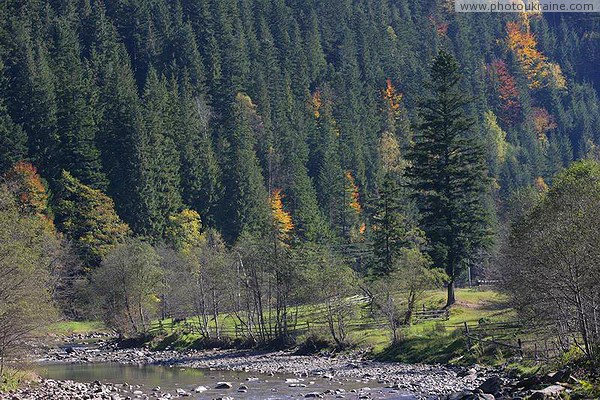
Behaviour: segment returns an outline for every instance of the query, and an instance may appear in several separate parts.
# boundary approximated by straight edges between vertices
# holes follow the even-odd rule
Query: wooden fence
[[[426,309],[425,304],[421,309],[413,313],[415,323],[425,322],[431,320],[448,320],[450,316],[449,309]]]
[[[159,321],[152,324],[150,333],[157,335],[166,333],[177,330],[183,333],[193,333],[202,334],[197,318],[192,317],[190,318],[171,319],[166,321]],[[448,309],[438,309],[426,308],[424,305],[413,312],[412,323],[417,324],[435,320],[445,321],[449,319],[450,313]],[[319,330],[329,329],[326,320],[323,316],[311,322],[307,321],[298,322],[294,324],[290,324],[289,330],[291,335],[297,337],[316,329]],[[382,318],[373,318],[370,314],[369,317],[361,319],[360,322],[353,321],[345,324],[347,330],[376,330],[387,329],[387,322]],[[230,322],[222,325],[219,329],[219,336],[234,339],[243,338],[248,335],[248,331],[236,322],[234,316],[227,316],[226,318],[234,319],[234,324]],[[208,328],[214,332],[215,328],[213,324]]]
[[[461,327],[465,340],[466,346],[468,351],[472,350],[476,344],[483,348],[489,347],[496,348],[505,349],[521,358],[539,361],[551,361],[563,355],[575,342],[567,336],[562,337],[560,341],[556,338],[548,337],[545,330],[527,327],[518,321],[508,321],[493,323],[488,322],[470,323],[464,322]]]
[[[449,318],[450,312],[446,309],[429,309],[424,306],[413,313],[413,323],[418,324],[434,320],[442,321],[445,328],[461,332],[464,336],[467,351],[472,351],[477,347],[484,351],[496,348],[504,350],[506,355],[512,355],[527,359],[542,361],[550,361],[559,357],[575,343],[574,339],[568,335],[563,335],[559,338],[547,336],[548,329],[526,327],[521,321],[488,322],[484,320],[464,323],[460,325],[450,325],[446,322]],[[151,332],[155,334],[162,334],[177,330],[184,333],[201,333],[200,327],[197,320],[193,318],[156,322],[152,327]],[[315,331],[325,331],[329,329],[325,318],[316,318],[313,322],[304,321],[289,325],[289,333],[293,338]],[[374,319],[371,317],[352,321],[346,324],[346,329],[350,331],[363,330],[380,330],[387,329],[387,323],[382,319]],[[227,324],[223,322],[218,334],[222,338],[240,339],[248,337],[248,331],[238,324],[229,320]],[[214,325],[210,330],[214,333]],[[234,318],[232,315],[226,318]]]

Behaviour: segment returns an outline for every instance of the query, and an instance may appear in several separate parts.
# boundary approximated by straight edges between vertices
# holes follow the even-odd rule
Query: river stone
[[[229,382],[217,382],[215,389],[231,389],[233,385]]]
[[[308,393],[303,397],[308,398],[323,398],[323,395],[321,393],[317,392],[312,392]]]
[[[478,388],[479,389],[483,391],[483,393],[489,394],[493,394],[494,395],[500,392],[503,383],[502,379],[498,376],[492,376],[482,383]]]
[[[552,385],[540,390],[533,391],[533,392],[529,399],[534,400],[541,400],[558,398],[565,389],[565,387],[558,385]]]
[[[204,386],[200,386],[196,387],[194,391],[197,393],[200,393],[208,390],[208,388]]]
[[[521,380],[516,383],[515,385],[517,388],[521,388],[525,390],[529,390],[538,385],[542,382],[541,378],[538,376],[533,376]]]
[[[185,397],[191,396],[191,394],[183,389],[179,388],[176,391],[177,395]]]

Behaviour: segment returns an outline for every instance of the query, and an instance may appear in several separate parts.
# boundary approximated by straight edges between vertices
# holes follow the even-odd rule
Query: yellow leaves
[[[314,92],[310,101],[310,104],[313,110],[314,116],[317,120],[319,118],[321,114],[320,112],[322,105],[321,92],[318,90]]]
[[[392,26],[388,25],[387,29],[386,30],[387,34],[390,38],[392,41],[396,41],[398,38],[398,37],[395,31]]]
[[[535,188],[539,191],[537,192],[543,193],[547,192],[549,188],[547,184],[545,182],[543,178],[544,177],[539,176],[535,179],[534,184]]]
[[[549,63],[547,67],[548,71],[548,76],[554,84],[554,87],[560,90],[565,90],[567,86],[566,80],[562,72],[560,65],[553,63]]]
[[[529,22],[529,18],[522,18],[521,21],[508,22],[506,27],[508,48],[514,52],[520,65],[528,79],[530,88],[534,89],[538,89],[546,87],[551,87],[563,90],[566,88],[566,82],[559,65],[549,62],[546,56],[537,49],[537,41],[534,34],[530,32]]]
[[[46,212],[48,197],[45,186],[42,181],[35,167],[30,163],[23,161],[19,161],[6,173],[5,177],[18,199],[21,212],[42,215]]]
[[[506,153],[508,148],[508,144],[506,140],[506,132],[504,132],[498,124],[497,118],[495,114],[491,111],[487,111],[484,116],[485,125],[495,150],[495,158],[499,164],[503,164],[506,158]]]
[[[289,240],[290,235],[294,228],[294,226],[291,215],[284,209],[283,202],[284,195],[281,189],[274,189],[271,194],[270,199],[271,212],[275,228],[279,239],[283,241]]]
[[[401,102],[403,95],[397,91],[389,78],[386,81],[386,87],[383,91],[383,97],[387,103],[390,110],[394,112],[399,111]]]
[[[185,209],[184,210],[174,215],[169,216],[169,224],[165,233],[166,238],[173,244],[175,248],[183,253],[189,253],[193,247],[197,246],[203,241],[203,236],[201,232],[202,226],[200,215],[195,210]]]
[[[16,197],[20,212],[26,214],[35,215],[43,220],[45,229],[49,232],[55,232],[55,228],[49,212],[48,205],[49,197],[44,183],[35,166],[28,162],[19,161],[3,176],[10,189]]]
[[[382,166],[386,172],[390,172],[401,173],[404,169],[406,165],[406,161],[402,157],[399,143],[395,135],[389,132],[384,132],[380,140],[379,146],[379,150]]]
[[[345,174],[346,182],[345,189],[349,196],[348,197],[349,199],[348,206],[356,212],[356,214],[360,214],[362,210],[360,203],[359,198],[358,186],[356,185],[354,177],[352,175],[351,171],[346,171]]]

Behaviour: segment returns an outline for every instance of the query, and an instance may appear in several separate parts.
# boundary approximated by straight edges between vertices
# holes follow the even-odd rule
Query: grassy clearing
[[[98,321],[60,321],[62,322],[57,322],[47,327],[46,332],[49,334],[60,335],[81,334],[85,334],[95,332],[106,332],[107,329],[103,323]]]
[[[390,347],[390,334],[382,321],[373,319],[365,301],[358,298],[354,299],[354,315],[348,323],[350,341],[358,347],[368,349],[374,358],[382,360],[408,362],[471,362],[473,355],[465,358],[465,345],[462,333],[462,323],[476,323],[482,320],[489,322],[507,321],[515,317],[514,313],[507,305],[507,299],[500,293],[490,290],[468,289],[456,289],[457,304],[451,308],[449,321],[435,320],[416,324],[402,329],[402,343]],[[181,324],[172,325],[171,319],[153,322],[154,336],[150,344],[154,349],[181,349],[232,344],[232,340],[210,343],[202,342],[201,337],[197,332],[189,333],[189,326],[197,326],[200,322],[195,318],[188,318],[187,322],[188,326]],[[324,312],[323,307],[303,305],[291,310],[292,314],[296,315],[299,334],[296,340],[300,343],[311,335],[325,338],[329,335],[324,320]],[[48,334],[63,335],[107,331],[102,323],[94,321],[78,322],[67,321],[53,324],[47,330]],[[425,296],[421,304],[428,308],[441,308],[445,303],[446,291],[429,291]],[[224,336],[235,337],[236,320],[235,316],[225,313],[219,316],[219,324]],[[501,359],[501,355],[490,354],[487,361],[493,361],[494,357]],[[215,322],[211,321],[210,326],[214,328]]]
[[[446,363],[463,361],[468,362],[472,360],[465,356],[466,343],[462,334],[462,326],[464,322],[471,323],[476,323],[483,320],[487,322],[496,322],[507,321],[514,317],[514,313],[507,305],[507,299],[498,292],[487,290],[483,291],[474,289],[458,289],[456,293],[458,303],[450,309],[450,318],[446,321],[430,321],[413,325],[402,330],[402,342],[394,346],[389,346],[389,340],[376,343],[372,352],[374,357],[382,360],[408,362]],[[439,292],[429,292],[424,300],[427,307],[442,307],[445,301],[445,293]]]
[[[476,323],[482,320],[489,322],[497,322],[509,320],[514,317],[513,311],[507,307],[505,297],[497,292],[490,290],[466,289],[457,289],[457,304],[451,308],[449,321],[431,321],[415,324],[402,330],[402,343],[390,347],[390,335],[382,321],[373,319],[365,302],[356,298],[353,318],[348,323],[350,341],[358,347],[369,349],[373,357],[381,360],[411,362],[440,362],[445,363],[463,360],[466,346],[461,332],[463,322]],[[172,348],[180,349],[204,346],[198,333],[189,333],[189,329],[181,325],[171,326],[171,320],[164,320],[153,324],[156,331],[159,326],[164,333],[153,339],[152,346],[158,349]],[[309,335],[327,337],[328,333],[324,320],[322,307],[316,306],[301,306],[290,311],[297,316],[297,326],[301,332],[297,338],[298,343],[304,341]],[[441,308],[445,303],[446,292],[442,291],[432,291],[427,293],[422,302],[427,308]],[[225,336],[235,336],[235,318],[228,314],[219,315],[219,324]],[[198,321],[190,317],[187,324],[196,325]],[[214,322],[209,325],[214,328]]]

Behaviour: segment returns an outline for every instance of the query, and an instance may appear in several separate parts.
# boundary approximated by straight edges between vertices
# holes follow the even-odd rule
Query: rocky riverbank
[[[532,396],[537,399],[552,398],[568,391],[573,379],[570,375],[563,373],[537,380],[519,381],[504,378],[501,371],[475,365],[470,368],[416,364],[384,363],[367,360],[359,353],[311,356],[299,356],[287,351],[265,352],[232,350],[174,351],[151,351],[147,349],[120,349],[106,338],[99,337],[95,346],[80,346],[73,339],[62,347],[39,348],[36,357],[39,362],[86,364],[93,363],[113,363],[129,365],[158,365],[181,368],[199,368],[212,370],[237,371],[267,375],[294,376],[299,381],[290,385],[300,385],[313,379],[326,380],[341,387],[349,382],[358,383],[366,389],[347,393],[341,390],[305,393],[308,397],[353,398],[369,399],[377,397],[377,392],[398,393],[398,397],[384,398],[410,398],[400,397],[400,393],[412,393],[416,399],[481,400],[516,399]],[[87,384],[68,381],[42,380],[39,384],[35,384],[2,398],[18,400],[59,399],[116,399],[139,398],[166,399],[176,397],[186,397],[193,394],[182,391],[171,394],[145,388],[122,385]],[[245,399],[244,390],[236,392],[234,388],[231,398]]]
[[[40,360],[46,362],[91,363],[151,364],[176,367],[199,368],[218,370],[240,371],[271,375],[279,374],[292,375],[300,378],[317,377],[330,380],[359,381],[368,384],[375,384],[417,394],[421,398],[439,398],[465,388],[473,389],[480,385],[490,375],[486,369],[480,368],[473,374],[462,374],[462,369],[436,365],[388,363],[376,362],[363,359],[360,353],[354,353],[331,356],[299,356],[287,351],[265,352],[232,350],[172,351],[152,351],[145,349],[117,349],[115,345],[108,343],[98,348],[68,347],[49,350]]]
[[[33,382],[21,389],[11,393],[4,394],[0,394],[0,399],[13,400],[85,400],[93,399],[96,400],[122,400],[136,396],[134,388],[124,388],[117,385],[107,385],[99,382],[87,383],[74,382],[69,380],[65,381],[59,381],[48,379],[44,379],[36,382]]]

